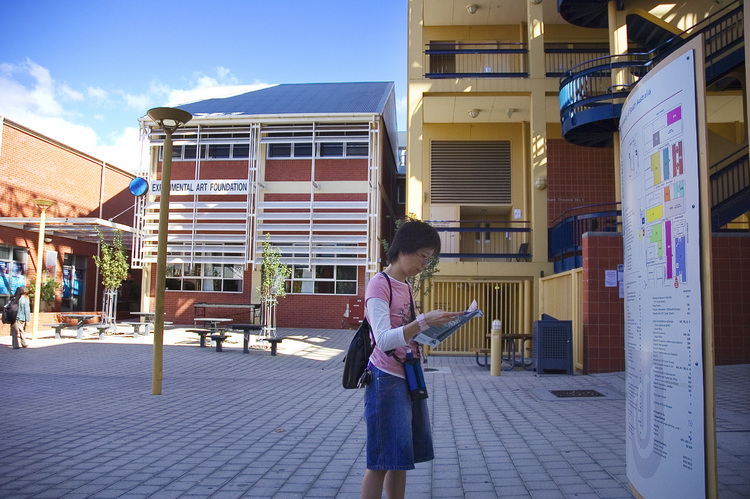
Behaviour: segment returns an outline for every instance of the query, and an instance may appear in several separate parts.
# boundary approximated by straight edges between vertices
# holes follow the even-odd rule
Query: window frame
[[[306,265],[290,265],[291,269],[290,277],[285,282],[286,290],[288,294],[300,295],[307,295],[356,296],[358,292],[359,265],[351,265],[323,264],[325,265],[313,265],[309,267]],[[346,271],[353,271],[354,275],[354,279],[348,278],[339,274]],[[344,285],[352,287],[350,292],[338,292]],[[325,272],[330,270],[332,277],[325,277]],[[332,292],[323,290],[323,287],[332,289]],[[297,284],[299,285],[298,291],[294,291]]]
[[[166,291],[171,292],[231,293],[242,293],[244,285],[244,266],[237,264],[215,263],[196,263],[192,264],[183,262],[184,263],[166,263]],[[220,283],[219,289],[215,289],[215,282]],[[218,266],[218,276],[215,270]],[[211,283],[210,289],[206,284]],[[197,267],[200,271],[196,272]]]

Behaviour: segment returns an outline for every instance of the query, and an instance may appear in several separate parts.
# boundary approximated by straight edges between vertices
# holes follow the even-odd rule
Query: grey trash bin
[[[542,314],[542,320],[533,321],[533,352],[534,370],[536,374],[573,374],[572,320],[558,320],[546,314]]]

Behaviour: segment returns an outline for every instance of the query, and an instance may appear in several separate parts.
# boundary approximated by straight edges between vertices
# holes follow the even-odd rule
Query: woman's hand
[[[442,326],[453,320],[458,316],[462,315],[462,312],[452,312],[444,311],[437,309],[438,310],[433,310],[424,314],[425,319],[426,323],[430,326]]]

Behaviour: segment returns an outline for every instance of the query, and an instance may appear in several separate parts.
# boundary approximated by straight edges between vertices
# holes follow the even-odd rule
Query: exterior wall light
[[[479,114],[480,110],[475,108],[473,109],[468,110],[468,115],[472,118],[476,118]]]
[[[476,4],[468,4],[466,8],[469,13],[472,14],[473,14],[477,11],[478,7]]]
[[[547,178],[544,176],[540,176],[535,179],[535,187],[539,190],[543,190],[547,188]]]

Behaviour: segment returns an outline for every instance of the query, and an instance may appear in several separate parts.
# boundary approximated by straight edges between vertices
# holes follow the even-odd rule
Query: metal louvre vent
[[[436,203],[479,204],[511,204],[511,170],[510,141],[433,141],[431,145],[431,202]]]

